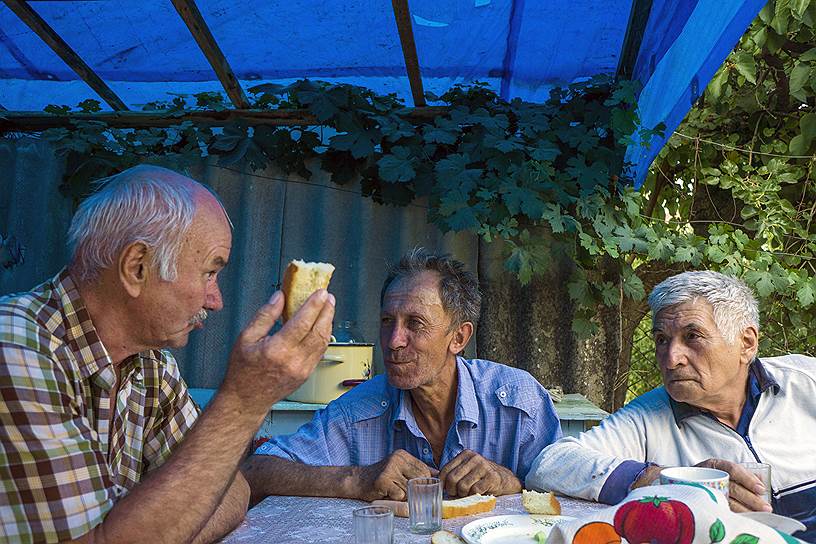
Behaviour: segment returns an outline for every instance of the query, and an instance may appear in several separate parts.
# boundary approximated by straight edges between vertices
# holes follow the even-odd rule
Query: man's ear
[[[473,323],[469,322],[463,322],[459,327],[454,330],[452,339],[449,345],[449,351],[454,355],[461,353],[465,348],[472,336],[474,331]]]
[[[127,292],[131,297],[136,298],[140,295],[145,285],[149,271],[150,265],[150,258],[148,247],[142,242],[134,242],[126,247],[120,255],[118,271],[121,283]]]
[[[741,362],[744,364],[748,364],[752,362],[758,351],[758,332],[755,326],[749,326],[744,329],[740,338],[741,346]]]

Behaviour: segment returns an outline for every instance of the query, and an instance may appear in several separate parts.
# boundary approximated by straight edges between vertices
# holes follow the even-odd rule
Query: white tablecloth
[[[263,543],[288,544],[314,543],[341,544],[353,543],[352,520],[352,510],[368,504],[360,501],[344,499],[279,496],[271,496],[252,508],[240,526],[222,541],[231,544]],[[526,513],[521,504],[520,494],[498,497],[496,508],[491,512],[478,515],[443,520],[443,528],[459,535],[459,529],[469,522],[482,517]],[[561,497],[562,515],[578,517],[606,507],[596,503]],[[394,544],[430,543],[430,535],[416,535],[409,532],[407,518],[395,518]]]

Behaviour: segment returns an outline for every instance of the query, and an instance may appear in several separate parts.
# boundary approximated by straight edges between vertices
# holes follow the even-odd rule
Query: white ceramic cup
[[[703,467],[672,467],[663,469],[660,471],[660,484],[664,485],[669,484],[696,484],[719,491],[728,499],[729,493],[729,473],[718,469]]]

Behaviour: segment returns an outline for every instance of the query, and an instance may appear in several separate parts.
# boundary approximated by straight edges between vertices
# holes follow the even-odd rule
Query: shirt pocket
[[[540,397],[539,391],[536,388],[523,385],[507,384],[496,389],[495,394],[498,400],[503,406],[520,410],[530,417],[535,417],[537,412],[543,401]]]

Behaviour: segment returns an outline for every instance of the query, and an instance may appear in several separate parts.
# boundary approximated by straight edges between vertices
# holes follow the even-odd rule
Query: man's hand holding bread
[[[265,410],[302,384],[312,372],[326,350],[331,336],[336,299],[325,289],[331,276],[330,272],[321,276],[301,276],[306,281],[316,281],[320,283],[305,285],[284,281],[285,289],[274,294],[267,303],[258,310],[248,325],[241,333],[232,350],[229,366],[222,389],[235,391],[247,407],[265,406]],[[300,293],[308,289],[311,293],[299,309],[291,307],[286,299],[296,288]],[[269,332],[284,312],[285,305],[293,313],[278,332],[270,336]]]

